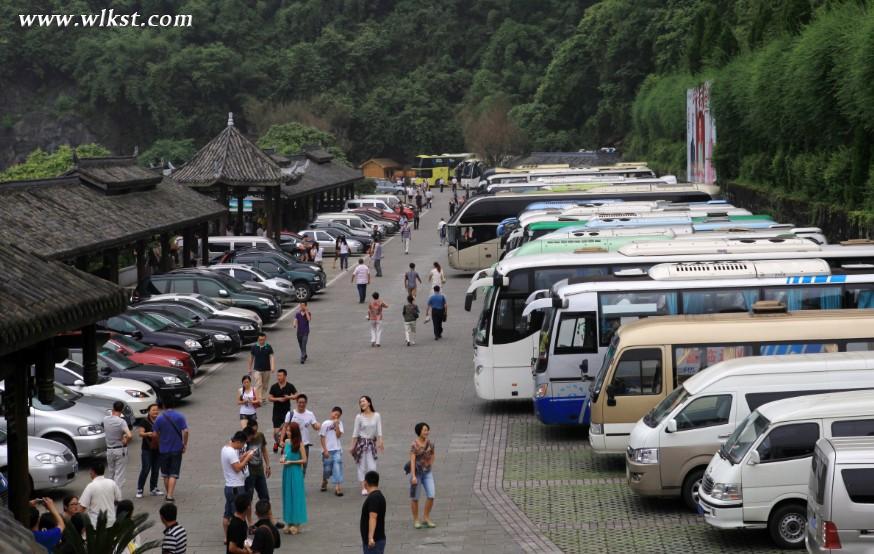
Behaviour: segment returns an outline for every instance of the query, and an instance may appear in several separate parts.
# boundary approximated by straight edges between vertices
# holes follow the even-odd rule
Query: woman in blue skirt
[[[282,487],[283,517],[287,525],[285,532],[296,536],[300,531],[299,526],[307,523],[307,516],[306,499],[304,486],[303,465],[307,462],[306,451],[302,446],[301,432],[298,424],[293,422],[288,425],[289,439],[286,441],[280,463],[283,467]]]

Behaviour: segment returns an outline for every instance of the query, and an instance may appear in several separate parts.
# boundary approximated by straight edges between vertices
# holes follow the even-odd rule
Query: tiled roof
[[[326,162],[320,163],[306,162],[312,159],[308,152],[291,156],[291,165],[293,169],[297,163],[296,179],[282,186],[282,197],[292,198],[311,193],[334,188],[341,185],[352,183],[363,178],[363,174],[360,170],[349,167],[332,159]]]

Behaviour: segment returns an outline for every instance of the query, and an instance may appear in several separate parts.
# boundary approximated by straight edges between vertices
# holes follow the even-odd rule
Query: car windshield
[[[720,448],[719,453],[731,463],[734,465],[739,463],[757,440],[769,427],[770,421],[756,410],[745,418],[727,440]]]
[[[139,342],[129,337],[120,334],[118,335],[114,335],[111,340],[125,347],[125,348],[137,353],[146,351],[150,348],[149,346]]]
[[[226,308],[225,307],[212,299],[203,295],[197,295],[197,300],[216,311],[220,311]]]
[[[43,411],[58,411],[68,409],[74,406],[74,402],[64,397],[67,395],[58,394],[58,388],[56,385],[54,398],[50,404],[43,403],[38,399],[35,389],[31,399],[33,409]]]
[[[98,355],[101,360],[114,369],[123,369],[121,370],[131,369],[139,365],[123,355],[108,349],[104,349],[99,351]]]
[[[139,323],[151,332],[155,332],[160,331],[168,327],[167,323],[156,318],[149,314],[141,312],[131,312],[126,315]]]
[[[194,325],[194,321],[169,313],[165,313],[149,312],[150,315],[162,322],[164,322],[175,327],[183,327],[187,328]]]
[[[64,400],[71,402],[74,402],[85,396],[61,384],[56,382],[54,385],[55,393],[56,397],[60,397]]]
[[[649,412],[643,419],[644,423],[651,428],[655,428],[678,406],[685,402],[689,395],[685,387],[681,386],[675,389]]]
[[[61,365],[75,374],[76,379],[84,380],[84,368],[81,364],[82,356],[81,350],[75,351],[71,349],[70,354],[72,358],[65,360]],[[98,375],[97,384],[102,384],[107,382],[111,379],[106,376]]]

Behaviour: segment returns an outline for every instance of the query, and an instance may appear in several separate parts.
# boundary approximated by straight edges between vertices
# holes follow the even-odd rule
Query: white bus
[[[483,304],[474,332],[474,378],[477,394],[481,399],[492,400],[532,397],[534,392],[530,363],[531,356],[542,320],[536,315],[527,322],[522,316],[526,300],[536,291],[545,291],[557,282],[567,278],[638,274],[659,263],[676,262],[783,259],[783,260],[824,258],[833,268],[860,266],[874,268],[874,244],[836,245],[818,245],[804,239],[784,239],[779,238],[705,241],[695,240],[644,242],[625,245],[616,252],[594,252],[583,249],[578,253],[532,255],[508,258],[475,274],[467,290],[465,309],[470,310],[478,289],[485,288]]]
[[[874,268],[863,270],[833,270],[821,259],[785,260],[676,263],[655,265],[645,276],[617,278],[576,278],[554,285],[551,296],[534,300],[526,306],[522,316],[539,309],[544,315],[533,365],[535,411],[539,420],[547,424],[584,424],[589,422],[585,407],[589,397],[589,387],[597,368],[601,367],[616,330],[623,324],[645,317],[656,316],[749,312],[758,301],[777,301],[791,311],[866,308],[874,308]],[[721,360],[709,359],[704,362],[688,363],[678,370],[678,379],[684,379],[696,371]]]

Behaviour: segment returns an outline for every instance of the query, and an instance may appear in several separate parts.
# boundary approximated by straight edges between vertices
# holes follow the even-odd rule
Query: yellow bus
[[[455,168],[464,161],[475,157],[475,154],[467,153],[445,154],[436,155],[417,155],[415,159],[413,167],[414,177],[414,182],[419,183],[426,180],[432,185],[436,184],[438,180],[443,178],[447,186],[455,175]]]

